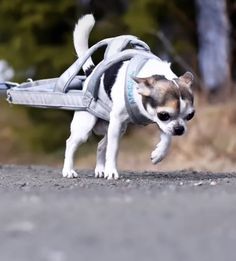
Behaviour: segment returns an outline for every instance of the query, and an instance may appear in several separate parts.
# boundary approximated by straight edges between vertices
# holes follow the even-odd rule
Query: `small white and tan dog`
[[[155,59],[149,59],[134,79],[137,83],[137,103],[140,110],[143,114],[157,124],[161,132],[160,136],[160,140],[155,149],[151,154],[151,160],[155,164],[161,161],[166,155],[169,149],[173,135],[183,135],[187,129],[186,122],[192,119],[195,111],[193,105],[193,94],[191,88],[193,80],[193,76],[190,72],[186,72],[183,76],[177,77],[172,71],[168,62]],[[64,165],[62,173],[64,177],[71,178],[78,177],[73,165],[75,151],[78,146],[87,140],[93,130],[95,134],[104,136],[98,145],[97,152],[97,159],[95,171],[95,177],[103,177],[109,179],[118,179],[119,175],[117,169],[117,159],[119,143],[119,139],[126,130],[127,124],[130,122],[129,115],[126,108],[124,96],[125,80],[126,71],[129,61],[125,61],[116,64],[107,70],[101,78],[100,84],[100,88],[104,88],[112,101],[112,108],[109,122],[104,121],[86,111],[75,111],[71,126],[71,134],[66,143],[66,147]],[[89,35],[95,23],[94,16],[90,14],[83,16],[75,27],[74,34],[74,44],[78,57],[82,57],[88,49],[88,41]],[[94,67],[91,57],[84,65],[83,69],[86,75],[89,75]],[[84,89],[88,86],[85,79]]]

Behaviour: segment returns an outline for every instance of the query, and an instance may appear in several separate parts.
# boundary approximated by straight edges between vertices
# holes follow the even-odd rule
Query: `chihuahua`
[[[155,59],[149,59],[133,79],[136,83],[136,102],[142,114],[153,122],[156,123],[160,130],[160,140],[151,154],[151,161],[155,164],[161,161],[167,155],[173,135],[183,135],[187,130],[186,122],[192,119],[195,114],[193,93],[191,89],[193,81],[193,77],[192,73],[188,72],[179,77],[175,75],[166,61]],[[97,135],[103,136],[97,147],[97,155],[95,173],[95,177],[103,177],[109,179],[118,179],[119,175],[117,169],[117,157],[120,137],[126,132],[127,125],[130,121],[129,115],[126,108],[124,96],[126,76],[126,72],[129,61],[117,63],[106,71],[101,78],[100,84],[99,88],[104,88],[108,94],[112,102],[112,108],[110,114],[110,121],[108,122],[100,119],[86,111],[75,111],[70,130],[71,134],[66,142],[65,159],[62,173],[64,177],[73,178],[78,176],[73,166],[74,156],[77,147],[87,140],[92,131]],[[93,15],[89,14],[80,18],[74,29],[73,37],[75,49],[78,57],[82,57],[88,49],[88,41],[89,35],[95,23]],[[90,57],[84,65],[83,69],[88,79],[92,72],[95,65]],[[87,80],[85,80],[83,88],[87,88]]]

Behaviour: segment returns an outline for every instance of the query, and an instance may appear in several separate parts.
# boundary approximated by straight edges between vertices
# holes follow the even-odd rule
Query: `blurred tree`
[[[231,68],[232,78],[235,79],[236,79],[236,72],[235,68],[236,58],[236,0],[228,0],[228,12],[229,14],[231,34],[230,33],[231,39],[230,38],[231,49],[231,53],[230,57],[231,61]]]
[[[197,11],[198,13],[197,17],[198,25],[199,53],[199,66],[200,70],[203,80],[204,86],[209,94],[209,98],[215,100],[219,94],[226,90],[230,85],[231,81],[230,68],[230,46],[229,41],[230,37],[230,29],[228,15],[226,5],[226,0],[196,0]]]
[[[74,55],[72,44],[72,35],[67,32],[72,32],[74,24],[76,20],[76,5],[74,0],[46,0],[26,0],[28,1],[16,0],[12,1],[6,0],[1,0],[0,17],[0,57],[8,61],[14,68],[16,72],[16,80],[25,80],[25,77],[33,77],[41,78],[57,76],[73,61]]]

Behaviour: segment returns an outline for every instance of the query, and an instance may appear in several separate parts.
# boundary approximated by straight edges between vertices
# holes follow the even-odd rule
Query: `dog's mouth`
[[[173,133],[172,136],[182,136],[184,133],[181,134]]]

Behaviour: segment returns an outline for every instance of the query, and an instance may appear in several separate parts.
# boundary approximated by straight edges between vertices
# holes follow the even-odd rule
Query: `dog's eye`
[[[158,118],[162,121],[166,121],[170,119],[170,114],[166,112],[161,112],[157,114]]]
[[[185,117],[185,120],[189,121],[190,120],[194,117],[195,111],[192,112]]]

